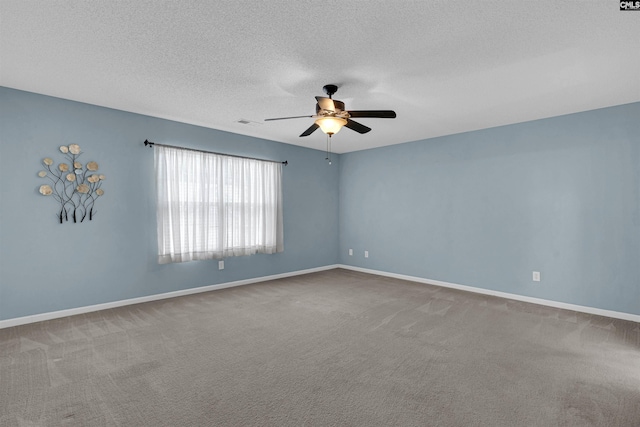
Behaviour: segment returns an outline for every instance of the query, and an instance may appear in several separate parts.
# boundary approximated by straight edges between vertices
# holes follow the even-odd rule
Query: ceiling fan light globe
[[[347,124],[347,120],[342,118],[334,117],[320,117],[315,122],[325,134],[332,135],[338,133],[343,126]]]

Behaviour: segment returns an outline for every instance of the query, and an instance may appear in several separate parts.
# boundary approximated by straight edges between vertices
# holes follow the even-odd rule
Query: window
[[[162,264],[195,260],[211,259],[259,253],[283,252],[282,193],[281,187],[282,163],[248,159],[158,145],[154,149],[157,195],[158,262]]]

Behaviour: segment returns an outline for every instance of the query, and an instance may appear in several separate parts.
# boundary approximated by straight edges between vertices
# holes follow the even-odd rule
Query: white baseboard
[[[118,301],[39,314],[4,320],[0,320],[0,329],[59,318],[136,304],[222,289],[306,274],[339,268],[371,274],[466,291],[563,309],[636,322],[640,323],[640,315],[595,308],[559,302],[486,289],[412,276],[340,264],[334,264],[320,267],[237,281],[188,289]]]
[[[338,265],[329,265],[320,267],[302,270],[255,278],[200,287],[164,293],[94,305],[62,310],[58,311],[38,314],[4,320],[0,320],[0,329],[32,323],[70,316],[136,304],[165,299],[222,289],[267,281],[306,274],[338,268]]]
[[[405,280],[426,284],[433,285],[493,296],[525,302],[584,313],[625,320],[636,322],[640,323],[640,315],[571,304],[503,292],[435,280],[412,276],[369,269],[340,264],[336,267],[349,270]]]

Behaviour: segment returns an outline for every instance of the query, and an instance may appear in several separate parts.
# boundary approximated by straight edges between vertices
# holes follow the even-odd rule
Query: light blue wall
[[[338,263],[640,315],[640,103],[335,156],[331,167],[319,151],[13,90],[0,87],[0,298],[0,320],[329,265]],[[226,270],[218,271],[215,260],[158,266],[156,259],[155,208],[153,185],[153,151],[141,145],[146,140],[291,162],[284,170],[285,253],[226,258]],[[83,224],[56,223],[54,202],[38,194],[40,162],[45,156],[58,157],[58,145],[80,143],[84,160],[95,159],[106,176],[104,197],[98,201],[96,220]],[[542,271],[542,282],[535,284],[530,279],[532,270]],[[368,259],[363,258],[363,250],[371,251]],[[348,256],[348,248],[356,250],[353,257]]]
[[[640,102],[627,105],[346,154],[340,157],[340,262],[349,265],[627,313],[640,314]],[[531,281],[533,270],[541,272],[542,281],[537,284]],[[354,248],[354,256],[348,256],[348,248]],[[368,259],[362,255],[366,249],[371,253]]]
[[[0,87],[0,247],[0,320],[263,276],[335,264],[337,260],[338,170],[339,158],[330,167],[320,151],[203,128]],[[285,253],[226,258],[225,269],[219,272],[216,261],[200,261],[181,264],[158,265],[156,261],[156,242],[153,161],[153,150],[142,145],[145,139],[161,143],[174,144],[234,154],[289,161],[283,172]],[[43,158],[48,156],[62,161],[58,146],[78,143],[84,152],[81,161],[96,160],[106,178],[104,184],[105,196],[97,201],[98,216],[91,222],[59,224],[55,218],[56,206],[53,200],[39,195],[36,190],[44,181],[37,176]]]

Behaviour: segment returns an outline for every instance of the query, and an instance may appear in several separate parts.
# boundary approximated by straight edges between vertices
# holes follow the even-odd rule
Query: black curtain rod
[[[207,153],[220,155],[232,157],[239,158],[254,160],[264,161],[268,162],[281,163],[286,166],[288,165],[288,161],[277,161],[257,158],[228,154],[203,150],[196,149],[176,146],[156,143],[146,140],[144,142],[145,146],[153,147],[154,145],[174,148],[191,151]]]

